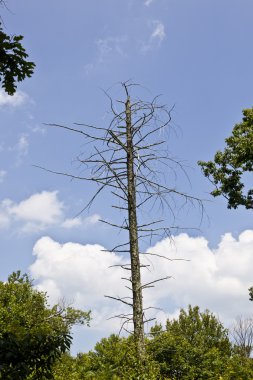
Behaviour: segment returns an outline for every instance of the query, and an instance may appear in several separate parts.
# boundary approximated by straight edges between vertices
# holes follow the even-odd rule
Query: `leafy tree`
[[[79,358],[79,356],[75,358],[73,357],[68,353],[64,353],[56,362],[53,369],[53,374],[54,380],[60,380],[64,379],[73,380],[81,380],[85,379],[85,374],[86,370],[85,369],[86,367]]]
[[[171,321],[167,320],[166,331],[162,331],[161,326],[157,326],[151,330],[152,338],[149,343],[149,351],[154,360],[159,363],[162,378],[167,378],[175,380],[194,380],[219,379],[221,374],[225,371],[226,364],[231,354],[231,344],[229,340],[227,331],[212,313],[208,311],[200,312],[198,307],[192,308],[190,305],[188,311],[181,309],[179,318]]]
[[[84,354],[82,358],[86,363],[86,379],[116,380],[120,379],[124,380],[133,380],[137,379],[142,380],[154,380],[159,379],[159,369],[157,364],[148,357],[145,358],[145,366],[143,366],[136,354],[135,342],[133,337],[125,338],[121,338],[115,335],[112,335],[108,338],[104,338],[95,345],[94,351],[90,351],[88,354]]]
[[[53,306],[52,308],[48,306],[46,294],[37,290],[32,287],[32,283],[27,275],[21,275],[19,271],[10,275],[6,283],[0,281],[0,379],[9,380],[31,380],[48,379],[52,378],[52,365],[61,354],[65,352],[70,348],[71,340],[70,330],[73,324],[78,323],[84,324],[89,322],[90,318],[90,313],[68,307],[57,305]]]
[[[247,209],[253,209],[253,188],[244,191],[245,185],[243,175],[248,172],[251,173],[253,170],[253,108],[243,110],[243,119],[241,123],[235,125],[232,132],[232,135],[225,140],[226,144],[224,151],[218,151],[215,155],[213,161],[203,162],[205,161],[199,161],[198,163],[201,167],[204,174],[214,185],[217,188],[210,193],[215,197],[222,195],[228,200],[228,208],[233,208],[235,209],[242,204]]]
[[[140,361],[136,355],[133,337],[123,338],[113,335],[98,342],[93,350],[84,354],[78,354],[75,359],[68,354],[64,354],[54,367],[54,380],[61,380],[65,378],[69,380],[122,380],[127,379],[185,380],[246,380],[253,379],[253,360],[245,356],[243,352],[237,350],[237,346],[232,344],[228,338],[228,332],[209,310],[201,313],[198,307],[190,307],[187,312],[182,309],[178,319],[167,322],[166,331],[163,331],[161,325],[155,325],[151,330],[151,338],[147,340],[147,349],[145,361],[145,366],[141,365]]]

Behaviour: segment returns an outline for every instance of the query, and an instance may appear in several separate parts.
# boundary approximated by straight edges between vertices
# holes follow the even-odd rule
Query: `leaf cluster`
[[[27,77],[31,77],[34,71],[35,65],[34,63],[27,60],[28,56],[21,42],[23,40],[23,36],[19,35],[10,36],[6,34],[3,30],[0,21],[0,81],[2,82],[2,86],[7,94],[12,95],[16,92],[16,82],[22,81]]]
[[[220,375],[224,370],[226,366],[226,362],[230,356],[231,352],[231,344],[228,337],[228,332],[216,318],[213,314],[208,311],[201,313],[198,307],[192,308],[190,305],[188,311],[181,309],[178,320],[167,320],[166,331],[162,331],[158,326],[150,330],[153,338],[149,343],[149,349],[153,359],[159,363],[162,378],[168,378],[177,380],[181,379],[188,380],[201,379],[199,380],[209,379],[218,380]]]
[[[66,366],[64,365],[65,361],[69,370],[68,375],[71,380],[85,379],[90,380],[155,380],[160,378],[158,364],[153,361],[151,357],[146,356],[145,363],[141,363],[138,358],[136,346],[132,337],[124,338],[114,335],[112,335],[108,338],[104,338],[99,342],[96,345],[93,351],[91,351],[86,354],[79,354],[76,359],[72,360],[68,357],[64,356],[62,361],[57,363],[55,368],[54,375],[56,380],[62,380],[64,373],[66,377]]]
[[[213,161],[200,161],[197,163],[201,166],[203,174],[215,185],[215,190],[210,193],[215,197],[222,195],[228,200],[228,208],[232,208],[236,209],[239,205],[243,205],[247,209],[253,209],[253,187],[245,191],[245,184],[243,176],[246,172],[253,172],[253,108],[243,110],[243,119],[241,123],[235,125],[232,132],[232,135],[225,140],[226,144],[224,151],[218,151],[215,155]]]

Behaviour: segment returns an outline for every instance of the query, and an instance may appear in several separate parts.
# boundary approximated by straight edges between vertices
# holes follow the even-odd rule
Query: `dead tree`
[[[130,91],[134,84],[126,82],[122,84],[125,96],[123,101],[114,102],[108,94],[112,115],[112,120],[108,127],[100,127],[91,125],[75,123],[74,128],[57,124],[48,124],[52,126],[59,127],[79,134],[93,144],[93,151],[89,156],[79,155],[78,160],[88,172],[88,176],[77,176],[73,174],[51,171],[57,174],[65,175],[82,180],[94,182],[99,187],[86,207],[90,207],[98,195],[106,188],[110,190],[116,201],[112,206],[126,213],[123,224],[118,224],[105,220],[101,221],[128,233],[128,242],[114,247],[109,252],[130,253],[130,263],[121,267],[130,273],[129,278],[125,278],[131,285],[126,287],[131,291],[131,297],[118,298],[110,296],[108,297],[121,302],[132,308],[132,313],[118,316],[124,320],[124,324],[133,321],[133,329],[138,355],[142,359],[145,353],[144,334],[144,323],[147,322],[144,317],[143,298],[143,290],[154,286],[155,283],[164,279],[157,279],[146,284],[142,284],[141,277],[141,268],[149,266],[141,263],[140,256],[160,256],[147,252],[141,252],[139,245],[141,239],[163,234],[170,236],[172,228],[179,228],[173,224],[167,226],[161,225],[164,221],[160,219],[143,221],[143,217],[140,217],[140,211],[144,209],[163,209],[166,205],[174,217],[173,207],[178,197],[185,203],[196,203],[202,208],[201,200],[178,190],[172,186],[167,186],[166,181],[161,181],[161,166],[165,165],[167,171],[175,174],[176,168],[184,169],[181,163],[170,156],[164,145],[166,146],[167,129],[171,127],[171,112],[166,106],[158,104],[158,96],[149,103],[139,99],[133,100],[130,96]]]
[[[233,339],[236,351],[245,357],[250,357],[252,352],[253,344],[253,319],[251,318],[244,318],[241,316],[237,318],[237,319],[231,330],[231,335]]]

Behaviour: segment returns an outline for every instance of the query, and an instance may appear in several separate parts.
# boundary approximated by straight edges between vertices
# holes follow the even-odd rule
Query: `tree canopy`
[[[19,271],[10,275],[6,283],[0,281],[0,379],[11,380],[39,379],[48,379],[52,377],[51,371],[53,363],[63,353],[69,350],[72,339],[70,333],[71,327],[76,323],[88,323],[90,319],[90,313],[59,305],[49,307],[46,294],[37,290],[32,287],[32,282],[27,275],[22,275]]]
[[[166,330],[163,332],[161,326],[157,326],[150,331],[154,338],[150,341],[149,348],[152,358],[159,363],[162,378],[166,378],[178,380],[184,379],[185,380],[219,379],[219,377],[224,371],[226,367],[227,361],[231,354],[232,347],[228,337],[228,332],[210,311],[200,312],[199,308],[189,306],[188,311],[181,309],[178,319],[168,320],[166,326]]]
[[[253,360],[245,355],[242,351],[238,349],[238,345],[230,341],[228,331],[212,313],[208,311],[201,312],[198,307],[189,306],[188,310],[181,310],[178,318],[167,321],[165,331],[161,325],[156,325],[151,329],[150,334],[146,339],[145,366],[141,365],[136,353],[132,335],[126,338],[112,335],[108,338],[104,338],[96,344],[93,350],[83,354],[79,354],[74,358],[65,353],[54,367],[54,379],[59,380],[65,378],[73,380],[131,380],[240,380],[248,380],[253,378]]]
[[[244,174],[253,171],[253,108],[243,110],[243,118],[241,123],[235,125],[232,132],[232,135],[225,140],[226,144],[224,151],[217,151],[213,161],[199,161],[198,164],[200,165],[205,176],[214,184],[215,188],[211,193],[214,197],[222,195],[228,200],[228,208],[236,208],[241,205],[248,209],[253,209],[253,188],[245,190]]]

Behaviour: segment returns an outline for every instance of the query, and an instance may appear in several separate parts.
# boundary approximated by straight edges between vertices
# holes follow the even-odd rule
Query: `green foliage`
[[[0,80],[4,89],[9,95],[13,95],[16,90],[16,82],[22,81],[27,77],[31,77],[34,71],[35,65],[33,62],[27,61],[28,55],[25,50],[21,43],[23,36],[19,35],[10,36],[4,33],[0,21]]]
[[[253,209],[253,189],[249,189],[248,191],[244,191],[245,185],[242,178],[244,173],[253,171],[253,108],[243,110],[243,121],[240,123],[234,126],[231,136],[225,140],[226,142],[226,146],[223,152],[219,151],[214,155],[214,161],[207,161],[209,162],[199,161],[198,163],[201,167],[204,174],[215,185],[216,189],[211,193],[214,197],[222,195],[226,197],[228,201],[228,208],[232,208],[236,209],[239,205],[243,205],[247,209]]]
[[[86,354],[79,354],[75,360],[63,355],[61,362],[58,362],[55,367],[54,374],[56,380],[60,380],[65,377],[71,380],[77,380],[81,379],[90,380],[153,380],[160,379],[159,374],[159,368],[157,364],[148,357],[147,357],[144,366],[139,362],[136,347],[132,338],[121,338],[115,335],[112,335],[108,338],[104,338],[99,342],[96,345],[93,351],[91,351]]]
[[[52,365],[61,354],[69,350],[71,342],[70,330],[72,325],[76,323],[88,323],[90,318],[90,313],[85,312],[67,307],[63,307],[56,305],[51,308],[48,306],[46,294],[37,290],[32,287],[32,283],[27,275],[21,275],[19,271],[11,275],[6,283],[0,281],[0,379],[8,380],[39,379],[48,379],[52,378]]]
[[[144,366],[140,363],[136,354],[136,348],[132,337],[123,338],[113,335],[100,341],[93,350],[85,354],[80,354],[74,359],[68,354],[64,354],[54,367],[54,380],[66,379],[71,380],[199,380],[248,380],[253,379],[253,360],[239,354],[232,345],[228,338],[228,332],[211,312],[207,311],[201,313],[198,307],[189,307],[187,311],[181,310],[178,319],[167,322],[166,330],[164,332],[161,325],[155,325],[151,330],[150,334],[151,338],[146,341],[147,350]]]
[[[251,358],[247,358],[244,356],[237,355],[233,355],[229,360],[225,371],[220,380],[248,380],[253,379],[253,361]]]
[[[85,371],[86,373],[85,367],[79,357],[75,358],[71,357],[68,353],[64,353],[61,357],[56,363],[54,367],[53,372],[54,380],[60,380],[64,379],[69,380],[78,380],[85,379]]]
[[[188,312],[181,310],[178,320],[167,321],[166,331],[164,333],[157,325],[151,332],[153,337],[150,341],[148,347],[148,351],[155,361],[159,362],[162,378],[167,378],[175,380],[202,380],[207,379],[218,380],[220,376],[224,371],[226,367],[226,363],[231,354],[231,345],[228,338],[228,332],[216,318],[215,316],[208,311],[201,313],[198,307],[193,308],[189,306]]]

